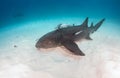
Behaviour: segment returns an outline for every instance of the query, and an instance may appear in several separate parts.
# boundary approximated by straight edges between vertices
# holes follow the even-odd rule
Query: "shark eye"
[[[75,35],[77,35],[83,32],[84,31],[78,31],[80,32],[76,32]]]

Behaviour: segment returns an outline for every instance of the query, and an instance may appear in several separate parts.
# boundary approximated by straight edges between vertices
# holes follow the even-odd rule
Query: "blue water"
[[[62,18],[73,17],[80,18],[84,18],[88,16],[89,17],[97,19],[100,18],[106,18],[107,20],[111,20],[115,22],[119,23],[120,15],[120,4],[119,6],[120,1],[118,0],[0,0],[0,27],[3,27],[7,25],[17,24],[19,23],[23,23],[36,20],[42,20],[58,18],[60,19]]]

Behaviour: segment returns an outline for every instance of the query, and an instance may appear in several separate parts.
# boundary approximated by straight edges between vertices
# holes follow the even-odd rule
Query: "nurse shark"
[[[39,48],[43,48],[45,49],[58,47],[63,46],[67,49],[68,49],[68,51],[75,55],[81,56],[85,56],[85,55],[80,49],[76,43],[78,41],[83,39],[92,40],[91,36],[90,38],[90,34],[91,34],[98,30],[98,29],[104,21],[106,19],[103,19],[96,24],[94,26],[92,22],[90,26],[88,26],[88,17],[87,17],[84,22],[80,25],[76,25],[72,24],[74,25],[69,25],[65,27],[62,27],[62,24],[59,24],[57,29],[46,34],[41,37],[37,42],[35,46],[36,48],[41,49]]]

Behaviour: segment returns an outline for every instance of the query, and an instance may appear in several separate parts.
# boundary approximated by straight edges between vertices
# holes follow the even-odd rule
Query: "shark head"
[[[46,38],[43,40],[38,40],[38,41],[35,46],[37,48],[45,48],[45,49],[54,47],[55,45],[52,40],[46,39]]]
[[[56,37],[60,36],[57,34],[60,34],[55,32],[52,32],[48,33],[40,38],[37,42],[35,46],[37,48],[47,48],[45,49],[55,47],[60,43],[56,42],[59,40],[57,40],[58,38]]]
[[[36,44],[35,47],[38,48],[46,48],[49,42],[47,39],[42,40],[44,39],[39,39]]]

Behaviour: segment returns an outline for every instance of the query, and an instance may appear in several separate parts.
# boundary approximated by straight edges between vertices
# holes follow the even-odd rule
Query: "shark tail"
[[[105,20],[106,19],[103,19],[100,21],[95,25],[93,25],[93,21],[90,26],[89,28],[88,26],[88,16],[84,21],[80,26],[80,27],[82,30],[79,32],[81,33],[75,33],[77,34],[75,39],[78,40],[79,40],[80,37],[81,39],[81,34],[84,34],[84,32],[81,32],[81,31],[88,30],[86,31],[87,35],[85,38],[88,40],[92,40],[91,36],[90,38],[90,34],[91,34],[98,30],[102,24]]]
[[[106,19],[102,19],[102,20],[98,22],[94,27],[92,22],[90,28],[89,26],[90,30],[89,29],[90,33],[93,33],[99,29],[97,28],[101,28],[100,27],[105,20]]]
[[[87,36],[86,37],[87,40],[92,40],[92,38],[90,36],[91,33],[93,33],[98,30],[99,27],[101,26],[105,19],[102,19],[102,20],[98,22],[94,27],[93,22],[92,22],[90,27],[88,27],[88,32],[89,32]]]

